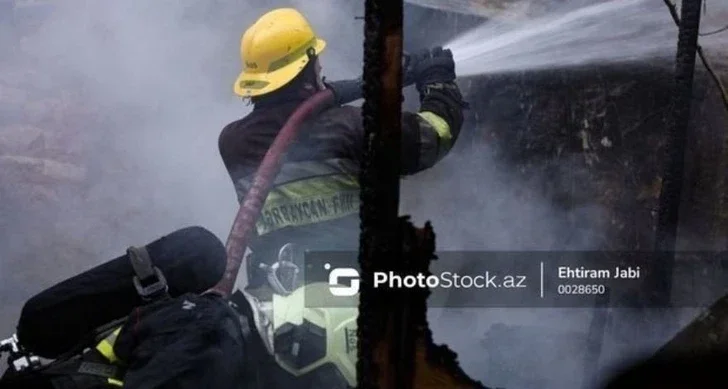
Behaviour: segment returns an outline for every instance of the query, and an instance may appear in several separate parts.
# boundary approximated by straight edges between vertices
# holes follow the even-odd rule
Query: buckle
[[[161,296],[162,295],[166,295],[168,291],[168,285],[164,276],[160,269],[154,266],[154,277],[156,280],[146,286],[142,285],[142,281],[136,274],[133,278],[133,283],[137,292],[145,301],[149,301]]]
[[[13,372],[21,372],[26,370],[38,368],[42,366],[42,362],[39,357],[28,352],[22,347],[16,334],[13,334],[10,338],[0,340],[0,355],[3,353],[8,353],[8,359],[9,370]]]
[[[301,248],[295,244],[287,243],[279,251],[277,260],[270,265],[262,263],[258,266],[266,272],[268,283],[276,293],[285,296],[290,295],[293,291],[299,287],[299,275],[301,271],[298,263],[302,262],[301,255]]]

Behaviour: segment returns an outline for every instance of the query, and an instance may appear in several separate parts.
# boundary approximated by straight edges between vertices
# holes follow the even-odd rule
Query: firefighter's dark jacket
[[[251,245],[254,252],[273,250],[288,242],[305,243],[310,249],[316,249],[319,244],[328,249],[350,249],[357,246],[359,227],[359,172],[365,144],[361,108],[345,105],[330,107],[304,123],[285,158],[283,166],[267,199],[256,227],[259,238]],[[401,175],[410,175],[432,167],[448,153],[459,134],[463,120],[461,95],[455,83],[428,85],[420,94],[421,105],[418,112],[403,112],[402,119]],[[252,113],[226,126],[219,136],[219,151],[241,202],[250,187],[253,176],[279,131],[303,98],[282,95],[255,102]]]

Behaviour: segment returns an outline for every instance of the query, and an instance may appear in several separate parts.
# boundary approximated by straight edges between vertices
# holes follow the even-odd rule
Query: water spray
[[[450,41],[445,46],[452,50],[459,76],[465,76],[588,65],[631,62],[651,58],[672,58],[676,52],[675,39],[677,29],[662,3],[649,0],[621,0],[605,2],[573,9],[565,13],[554,14],[528,21],[520,25],[507,25],[489,22]],[[711,41],[706,40],[704,44],[717,43],[717,39]],[[705,27],[713,31],[719,25]]]

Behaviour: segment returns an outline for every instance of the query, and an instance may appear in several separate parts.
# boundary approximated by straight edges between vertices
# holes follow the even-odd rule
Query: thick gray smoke
[[[459,147],[439,165],[417,177],[405,181],[402,197],[404,213],[411,214],[420,225],[427,219],[432,221],[437,237],[438,250],[486,250],[490,251],[549,250],[591,250],[599,248],[594,235],[599,235],[603,210],[596,205],[587,206],[568,212],[554,209],[535,183],[519,180],[513,171],[498,165],[491,149],[482,143],[473,148]],[[592,316],[590,309],[462,308],[430,308],[429,318],[436,342],[446,343],[458,353],[463,368],[472,376],[490,386],[507,387],[548,388],[555,387],[578,388],[582,382],[585,345],[583,341]],[[463,131],[487,132],[487,129],[466,126]],[[572,224],[573,219],[581,221],[581,226]]]
[[[288,5],[296,6],[307,14],[320,34],[341,40],[330,42],[330,48],[323,58],[327,70],[334,76],[352,75],[357,69],[357,50],[347,50],[349,42],[357,42],[357,35],[349,37],[341,31],[346,19],[353,19],[353,13],[343,8],[272,2],[258,8],[230,2],[168,1],[149,2],[131,1],[127,2],[75,2],[57,10],[46,25],[24,42],[23,49],[32,56],[52,85],[70,84],[75,81],[84,87],[89,102],[107,121],[103,128],[89,128],[85,131],[103,133],[89,164],[108,167],[99,172],[99,182],[95,184],[93,200],[100,200],[94,209],[84,200],[84,214],[92,219],[83,224],[94,225],[104,220],[98,212],[109,212],[116,215],[122,210],[133,212],[136,216],[113,217],[135,234],[126,238],[136,240],[158,235],[185,224],[198,223],[211,229],[224,239],[236,208],[232,189],[217,152],[217,135],[225,124],[246,114],[249,108],[232,95],[232,84],[239,67],[238,43],[241,32],[269,7]],[[118,249],[121,242],[107,249]]]

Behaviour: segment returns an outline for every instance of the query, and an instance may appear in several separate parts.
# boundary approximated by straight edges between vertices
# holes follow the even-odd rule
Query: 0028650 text
[[[557,294],[562,295],[598,295],[605,294],[607,290],[606,286],[602,284],[557,284]]]

